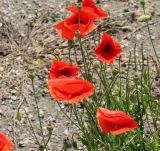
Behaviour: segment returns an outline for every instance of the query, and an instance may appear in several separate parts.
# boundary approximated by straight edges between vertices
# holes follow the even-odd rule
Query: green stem
[[[65,113],[60,105],[61,104],[57,101],[56,101],[61,111],[72,123],[80,129],[81,128],[77,125],[79,124],[77,124]]]
[[[39,146],[41,146],[35,132],[33,126],[31,122],[25,109],[24,109],[26,116],[30,126],[30,128],[33,134],[35,139]]]
[[[154,43],[152,39],[152,35],[151,32],[148,21],[146,23],[148,32],[149,34],[150,41],[153,48],[153,50],[155,54],[156,58],[158,62],[159,65],[160,63],[157,52],[156,53],[156,49]],[[145,6],[143,6],[143,11],[146,16]]]
[[[44,149],[46,149],[49,142],[51,138],[52,134],[52,132],[50,132],[46,143],[44,146]]]
[[[45,141],[43,132],[42,123],[40,115],[40,110],[39,109],[38,102],[35,91],[34,78],[31,78],[32,84],[32,86],[34,98],[36,105],[37,112],[38,116],[38,120],[39,120],[40,127],[42,138],[43,143],[45,146]]]
[[[72,63],[71,54],[72,42],[73,41],[68,41],[69,53],[69,59],[70,63]]]

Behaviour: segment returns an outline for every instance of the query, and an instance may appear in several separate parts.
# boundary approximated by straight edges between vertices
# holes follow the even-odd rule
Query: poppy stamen
[[[106,45],[104,50],[106,51],[104,52],[109,52],[111,50],[112,46],[108,44]]]
[[[60,73],[65,76],[69,76],[70,72],[69,70],[64,70]]]

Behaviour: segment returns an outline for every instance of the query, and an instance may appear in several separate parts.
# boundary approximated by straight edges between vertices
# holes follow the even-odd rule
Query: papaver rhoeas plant
[[[9,136],[7,136],[1,132],[0,133],[0,151],[12,151],[13,147],[13,143],[12,142],[8,137]]]
[[[57,100],[64,101],[68,101],[70,103],[74,103],[83,101],[83,100],[94,93],[94,88],[93,84],[85,80],[83,80],[72,78],[64,78],[62,79],[58,79],[52,80],[52,79],[48,81],[48,85],[50,93],[53,98]]]
[[[53,61],[52,64],[49,75],[48,83],[48,88],[51,96],[60,108],[62,112],[74,125],[71,129],[68,127],[67,139],[65,139],[62,150],[67,150],[72,147],[72,150],[77,150],[80,143],[82,150],[91,151],[146,151],[148,150],[159,151],[160,144],[158,124],[159,114],[158,112],[160,108],[158,95],[155,98],[153,91],[153,81],[158,81],[160,70],[158,69],[159,65],[154,59],[150,61],[147,53],[141,52],[142,56],[137,56],[136,46],[133,53],[130,51],[129,55],[118,59],[122,51],[121,45],[108,34],[106,32],[108,27],[111,29],[117,26],[104,26],[102,21],[98,29],[94,22],[98,23],[99,19],[107,18],[108,14],[101,8],[96,5],[94,0],[78,0],[77,5],[66,8],[71,12],[71,15],[56,25],[55,28],[64,40],[64,45],[61,47],[56,46],[56,50],[65,52],[65,54],[56,56],[55,49],[51,50],[54,57],[60,59],[57,61]],[[33,94],[40,127],[39,132],[41,133],[40,138],[36,136],[33,125],[31,128],[40,151],[51,150],[55,150],[55,148],[48,148],[53,145],[48,145],[49,140],[52,139],[52,132],[54,129],[50,122],[48,126],[47,125],[48,135],[43,132],[43,124],[38,104],[38,100],[35,89],[34,82],[34,76],[29,76],[32,82]],[[155,67],[153,72],[151,72],[149,67],[155,63]],[[61,61],[64,57],[70,61],[70,62]],[[66,111],[66,106],[60,105],[64,103],[68,103]],[[154,127],[150,118],[151,118],[156,126]],[[96,31],[89,35],[88,34],[94,30]],[[143,50],[144,43],[141,44]],[[118,63],[112,64],[118,60]],[[102,108],[101,106],[104,106],[108,108]],[[117,24],[116,20],[113,25]],[[85,38],[86,35],[89,37]],[[127,62],[127,57],[129,58]]]
[[[94,24],[95,14],[88,9],[82,8],[80,11],[80,13],[78,12],[75,13],[71,16],[67,18],[63,21],[59,23],[56,26],[55,24],[55,29],[57,30],[61,37],[67,40],[73,40],[77,33],[77,31],[80,31],[80,36],[83,37],[85,36],[97,28],[98,27]]]
[[[95,18],[97,19],[101,19],[109,17],[108,16],[108,15],[105,11],[100,8],[96,6],[93,0],[84,0],[82,3],[82,8],[88,9],[89,10],[93,12],[94,14],[95,12]],[[74,13],[77,13],[78,11],[78,7],[74,6],[72,7],[66,8],[69,10]]]
[[[122,50],[122,49],[119,43],[114,40],[109,34],[105,33],[104,35],[103,33],[102,39],[99,46],[95,49],[95,53],[98,58],[103,62],[110,64],[112,64],[114,61],[120,54]]]
[[[78,66],[75,66],[71,64],[67,63],[63,61],[53,61],[52,64],[50,71],[49,78],[54,79],[58,78],[62,78],[69,77],[67,78],[77,77],[78,75],[78,73],[80,69]]]
[[[99,107],[101,108],[98,108],[97,113],[97,117],[98,123],[102,131],[102,132],[107,133],[111,133],[116,135],[121,134],[126,132],[131,131],[136,128],[137,128],[137,124],[133,118],[128,115],[124,112],[120,111],[114,111],[103,108]]]

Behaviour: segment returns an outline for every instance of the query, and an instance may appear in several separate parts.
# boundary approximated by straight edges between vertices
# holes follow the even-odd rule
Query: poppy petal
[[[93,84],[85,80],[81,80],[73,78],[72,79],[68,78],[63,78],[65,79],[58,79],[52,80],[52,79],[48,81],[48,85],[50,92],[51,95],[54,99],[62,101],[68,101],[70,103],[74,103],[82,101],[84,99],[89,96],[93,94],[94,90],[94,88]]]
[[[137,128],[137,124],[134,120],[133,118],[132,118],[124,112],[120,111],[113,111],[103,108],[99,107],[101,108],[98,108],[97,113],[97,117],[98,123],[102,131],[102,132],[107,133],[111,133],[116,135],[124,133],[132,130],[136,128]]]
[[[67,78],[76,77],[78,76],[78,73],[80,69],[78,66],[75,66],[66,62],[62,61],[53,61],[52,64],[50,71],[49,78],[53,79],[60,78],[64,78],[69,77]]]
[[[76,35],[76,33],[79,29],[81,34],[81,37],[83,37],[90,33],[92,31],[98,27],[93,23],[93,20],[95,17],[94,13],[85,9],[82,9],[80,12],[80,24],[79,26],[78,20],[79,18],[78,11],[71,16],[67,18],[63,21],[59,23],[56,26],[55,24],[55,28],[61,37],[67,40],[73,40]],[[69,8],[74,11],[74,10],[78,8],[73,7]],[[79,28],[80,26],[80,29]]]
[[[104,33],[102,37],[102,39],[100,45],[99,44],[95,50],[95,55],[102,61],[106,63],[112,64],[114,61],[120,54],[122,50],[122,49],[119,43],[117,42],[113,39],[112,38],[109,34],[105,33]]]
[[[83,8],[85,6],[90,7],[94,9],[94,13],[97,15],[96,18],[99,19],[105,18],[109,16],[107,13],[100,8],[96,6],[93,0],[84,0],[82,3]]]
[[[0,133],[0,151],[11,151],[13,148],[13,144],[11,140],[5,135],[1,132]]]

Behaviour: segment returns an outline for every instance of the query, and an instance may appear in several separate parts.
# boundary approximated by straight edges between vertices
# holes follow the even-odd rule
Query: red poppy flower
[[[102,61],[107,63],[112,64],[117,57],[119,56],[122,50],[122,49],[119,43],[117,42],[113,39],[112,38],[109,34],[105,33],[104,35],[103,33],[102,39],[100,45],[96,48],[95,53],[98,58]]]
[[[54,99],[62,101],[68,101],[70,103],[74,103],[82,101],[85,98],[93,94],[94,90],[94,88],[93,84],[85,80],[81,80],[73,78],[66,78],[62,79],[58,79],[52,80],[52,79],[48,81],[48,85],[50,92],[51,95]]]
[[[58,78],[71,77],[77,77],[78,72],[80,69],[79,67],[72,65],[63,61],[53,61],[52,64],[50,71],[49,78],[54,79]]]
[[[109,15],[104,11],[100,8],[96,6],[93,0],[84,0],[82,3],[82,8],[88,9],[89,10],[95,13],[96,16],[95,17],[96,19],[100,19],[108,17]],[[67,8],[69,10],[74,13],[77,13],[78,9],[76,6],[71,7]]]
[[[79,17],[78,12],[69,17],[63,21],[59,23],[56,25],[55,26],[56,29],[62,38],[69,40],[73,40],[73,39],[76,35],[76,33],[79,29],[80,31],[81,37],[83,37],[87,35],[89,33],[96,29],[97,27],[94,23],[93,21],[95,17],[95,14],[90,11],[86,9],[81,9],[80,14],[80,26],[78,23]]]
[[[137,128],[137,124],[134,120],[133,118],[132,118],[124,112],[120,111],[113,111],[103,108],[99,107],[101,108],[98,108],[97,113],[97,117],[98,123],[102,131],[102,132],[107,133],[111,133],[116,135],[127,132],[128,131],[130,131],[136,128]]]
[[[0,151],[11,151],[13,148],[13,144],[11,140],[5,135],[1,132],[0,133]]]

